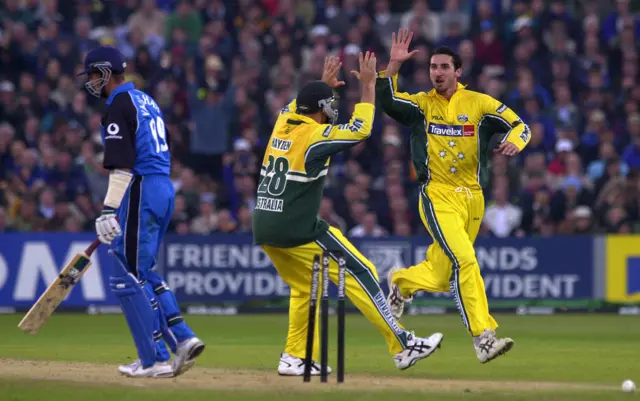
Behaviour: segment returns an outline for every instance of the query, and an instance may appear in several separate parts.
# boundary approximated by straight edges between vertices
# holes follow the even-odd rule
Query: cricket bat
[[[21,321],[18,326],[22,330],[31,334],[36,334],[64,299],[71,291],[75,285],[87,270],[91,264],[91,256],[100,244],[100,241],[96,239],[84,252],[78,253],[72,259],[61,271],[57,278],[48,287],[27,313]]]

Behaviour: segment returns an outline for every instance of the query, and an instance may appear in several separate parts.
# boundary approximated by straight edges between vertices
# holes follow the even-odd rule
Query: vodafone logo
[[[114,123],[110,123],[107,127],[106,132],[107,130],[107,135],[104,139],[122,139],[122,135],[118,135],[120,131],[120,128],[118,124]]]

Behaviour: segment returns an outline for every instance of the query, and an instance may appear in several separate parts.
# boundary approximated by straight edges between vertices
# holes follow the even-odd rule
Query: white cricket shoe
[[[478,359],[482,363],[486,363],[498,357],[507,353],[514,346],[514,341],[510,338],[506,338],[500,339],[496,338],[494,330],[486,330],[480,335],[478,343],[474,345]]]
[[[175,376],[178,376],[184,373],[194,366],[195,360],[205,349],[205,344],[195,336],[178,344],[177,349],[172,364],[172,368]]]
[[[305,363],[303,358],[299,358],[292,356],[287,353],[282,353],[281,356],[278,367],[278,374],[282,376],[303,376]],[[320,369],[320,364],[316,361],[312,361],[311,370],[311,376],[319,376],[321,372]],[[331,367],[327,365],[327,372],[331,374],[332,370]]]
[[[138,360],[128,365],[123,365],[119,366],[118,371],[122,374],[129,377],[156,378],[170,378],[174,376],[172,368],[170,364],[166,362],[157,362],[152,366],[148,368],[143,368],[140,360]]]
[[[435,333],[427,338],[416,337],[413,332],[408,334],[408,339],[407,348],[393,356],[397,368],[404,370],[412,366],[420,360],[428,357],[440,347],[443,339],[443,334],[439,333]]]
[[[392,267],[387,274],[387,281],[389,288],[389,294],[387,299],[391,312],[393,316],[396,320],[400,319],[403,313],[405,303],[411,303],[413,299],[413,296],[407,298],[403,297],[397,285],[393,284],[392,279],[393,276],[396,272],[401,270],[401,268],[395,267]]]

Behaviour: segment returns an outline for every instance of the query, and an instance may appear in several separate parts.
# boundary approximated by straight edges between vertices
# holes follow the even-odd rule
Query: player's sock
[[[156,272],[152,271],[149,280],[152,284],[154,293],[160,304],[160,309],[164,315],[168,327],[175,336],[178,343],[180,343],[191,338],[195,337],[195,335],[191,328],[187,325],[181,314],[179,306],[175,296],[166,284]]]
[[[154,340],[156,341],[157,357],[157,361],[166,361],[170,359],[170,355],[166,347],[167,344],[173,353],[175,353],[177,349],[177,340],[171,331],[168,327],[167,323],[156,296],[153,290],[152,284],[145,280],[140,283],[151,303],[154,313],[155,322],[154,325]]]
[[[110,277],[110,287],[115,296],[119,299],[123,313],[125,316],[143,367],[146,368],[153,366],[156,361],[156,344],[153,337],[154,331],[154,313],[151,305],[147,297],[139,285],[138,281],[131,273],[124,276],[114,276]]]

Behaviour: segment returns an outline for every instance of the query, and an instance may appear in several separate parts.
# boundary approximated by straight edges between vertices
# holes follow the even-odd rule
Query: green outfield
[[[499,333],[514,338],[516,345],[509,354],[485,365],[477,361],[470,339],[464,331],[459,316],[409,316],[402,322],[421,336],[438,330],[446,335],[442,349],[405,372],[396,369],[381,337],[368,322],[358,315],[347,315],[346,383],[337,385],[333,376],[327,386],[319,383],[303,384],[301,378],[282,378],[277,375],[276,368],[286,332],[287,320],[285,315],[192,316],[187,319],[208,346],[195,369],[176,379],[136,380],[118,376],[115,369],[118,364],[131,361],[136,357],[123,317],[117,316],[59,315],[53,317],[37,336],[25,335],[16,327],[21,317],[17,315],[0,316],[2,339],[0,343],[0,400],[5,401],[59,400],[72,401],[121,401],[151,399],[155,401],[174,400],[178,394],[186,401],[215,400],[387,400],[395,398],[405,401],[430,399],[439,400],[618,400],[635,399],[635,394],[623,394],[619,388],[625,378],[640,382],[640,321],[637,317],[604,315],[495,316],[501,325]],[[331,320],[331,337],[335,344],[335,315]],[[336,349],[331,344],[331,364],[335,359]]]

